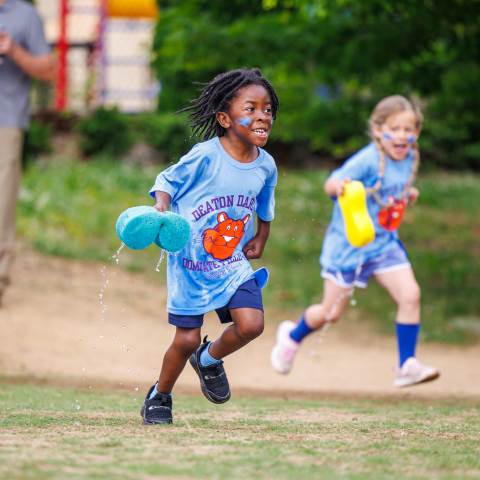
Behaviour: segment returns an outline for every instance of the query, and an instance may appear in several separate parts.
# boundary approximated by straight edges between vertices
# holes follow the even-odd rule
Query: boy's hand
[[[265,246],[266,240],[257,235],[250,240],[250,241],[246,243],[243,249],[243,253],[244,253],[247,259],[256,259],[261,258]]]
[[[168,210],[169,210],[170,206],[171,198],[169,194],[165,192],[157,191],[155,193],[156,202],[154,206],[154,208],[158,210],[160,212],[164,212]]]

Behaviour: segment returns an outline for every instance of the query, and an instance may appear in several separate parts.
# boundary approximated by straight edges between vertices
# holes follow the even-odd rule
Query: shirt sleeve
[[[200,148],[194,147],[175,164],[165,170],[158,175],[154,184],[148,193],[155,199],[155,191],[161,191],[169,194],[173,202],[178,200],[192,185],[201,173],[205,165],[208,161],[207,157],[203,155]]]
[[[257,208],[256,212],[258,217],[262,220],[268,222],[272,221],[274,219],[275,211],[275,199],[274,195],[278,177],[278,173],[275,166],[270,176],[266,180],[264,186],[257,196]]]
[[[355,155],[348,160],[340,167],[332,172],[329,179],[345,180],[343,179],[357,180],[366,183],[367,179],[371,178],[372,175],[371,168],[372,163],[369,157],[364,155]]]
[[[30,17],[29,28],[25,38],[26,44],[25,46],[30,53],[35,56],[39,56],[48,54],[51,50],[47,42],[45,35],[42,21],[39,15],[36,10],[32,9],[32,12]]]

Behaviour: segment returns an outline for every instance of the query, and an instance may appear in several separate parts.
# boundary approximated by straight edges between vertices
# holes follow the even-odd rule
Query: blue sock
[[[299,343],[308,335],[314,331],[306,322],[303,314],[296,326],[290,333],[290,338]]]
[[[156,383],[153,390],[152,391],[149,397],[150,400],[152,398],[158,393],[157,388],[158,383]]]
[[[397,341],[399,356],[399,366],[401,367],[406,360],[410,357],[415,357],[416,348],[420,326],[419,324],[404,324],[396,323],[396,331]]]
[[[154,387],[148,399],[150,400],[151,399],[158,393],[163,393],[169,395],[171,395],[171,393],[160,392],[157,390],[158,382],[157,382]]]
[[[210,355],[209,350],[209,349],[212,344],[210,343],[202,352],[200,356],[200,364],[205,367],[208,366],[216,364],[221,362],[221,360],[217,359],[216,359]]]

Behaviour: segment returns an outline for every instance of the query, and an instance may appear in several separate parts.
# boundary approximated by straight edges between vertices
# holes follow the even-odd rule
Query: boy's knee
[[[264,324],[263,313],[262,315],[256,316],[244,321],[237,323],[237,331],[240,337],[244,339],[251,340],[257,337],[263,333],[264,329]]]
[[[199,332],[195,328],[195,330],[183,332],[179,336],[178,333],[175,342],[178,348],[180,348],[185,355],[190,355],[197,350],[198,347],[200,346],[201,340]]]

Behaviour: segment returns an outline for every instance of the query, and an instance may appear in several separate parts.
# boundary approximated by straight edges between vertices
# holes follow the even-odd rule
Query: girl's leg
[[[314,330],[321,328],[325,323],[338,321],[345,310],[348,304],[353,289],[337,285],[331,279],[325,279],[324,284],[324,294],[321,304],[314,304],[308,307],[304,313],[304,317],[307,324]]]
[[[406,267],[400,269],[382,273],[375,274],[375,278],[381,286],[385,288],[397,306],[397,322],[402,324],[417,325],[420,323],[420,288],[415,278],[412,268]]]
[[[420,289],[412,269],[410,267],[374,275],[380,285],[385,288],[397,305],[396,331],[399,359],[399,369],[394,384],[399,387],[412,385],[436,379],[439,375],[438,369],[420,364],[416,358],[416,349],[420,327]]]
[[[263,332],[264,326],[264,316],[262,310],[251,308],[235,308],[230,310],[233,320],[233,324],[227,327],[216,341],[211,344],[208,350],[209,354],[216,359],[220,359],[234,352],[244,346]]]
[[[161,371],[158,382],[157,387],[158,392],[167,393],[171,392],[176,381],[183,370],[190,356],[199,346],[201,342],[200,332],[200,328],[186,328],[176,327],[174,339],[164,355]]]
[[[294,322],[288,321],[282,322],[278,328],[276,342],[271,354],[271,363],[273,368],[279,373],[286,374],[291,370],[296,353],[302,340],[308,335],[314,331],[319,329],[329,322],[336,322],[341,317],[347,306],[353,288],[339,286],[329,279],[326,279],[324,283],[324,296],[321,304],[315,304],[308,307],[296,325]]]
[[[376,273],[375,277],[381,286],[385,288],[397,306],[396,329],[399,357],[399,366],[401,367],[408,358],[415,357],[416,348],[420,325],[420,289],[416,280],[412,269],[409,267],[377,274]]]

